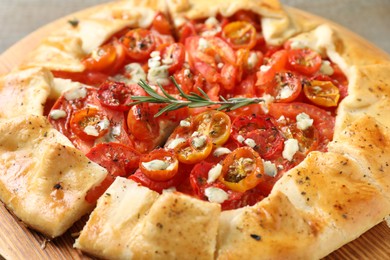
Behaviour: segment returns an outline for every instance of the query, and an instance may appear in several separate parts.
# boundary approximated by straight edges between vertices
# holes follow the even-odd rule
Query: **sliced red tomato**
[[[211,139],[209,136],[200,133],[192,135],[189,139],[184,142],[179,143],[174,149],[177,155],[178,160],[182,163],[187,164],[194,164],[204,160],[208,157],[212,150],[213,146]]]
[[[274,103],[270,104],[269,110],[269,114],[275,118],[279,118],[283,116],[292,120],[295,121],[298,114],[303,113],[307,114],[313,121],[313,125],[318,132],[319,137],[318,138],[318,150],[322,151],[326,151],[326,147],[330,140],[332,140],[334,131],[335,118],[326,111],[322,109],[315,106],[303,103],[293,102],[295,103]]]
[[[214,110],[210,110],[197,115],[194,118],[194,130],[200,133],[202,133],[210,137],[213,145],[216,146],[220,146],[224,144],[228,139],[230,134],[231,128],[231,121],[229,117],[226,113],[219,111]]]
[[[103,71],[110,67],[115,61],[116,59],[116,52],[115,47],[111,44],[106,44],[94,50],[83,59],[82,62],[85,66],[87,70],[96,71]]]
[[[183,183],[189,174],[190,170],[188,170],[186,165],[179,164],[178,171],[176,175],[172,178],[166,181],[156,181],[152,180],[145,175],[141,170],[141,169],[136,170],[136,171],[133,175],[129,176],[129,179],[139,183],[144,186],[150,188],[150,189],[160,193],[165,189],[167,189],[177,187],[182,183]]]
[[[183,44],[185,44],[187,38],[191,36],[196,36],[197,34],[194,23],[190,21],[186,21],[178,30],[178,34],[179,42]]]
[[[313,80],[304,85],[304,93],[307,98],[313,103],[320,106],[327,107],[337,107],[340,96],[340,90],[330,81],[323,81]]]
[[[179,163],[173,150],[157,149],[147,154],[143,155],[140,160],[139,167],[141,169],[142,173],[146,175],[150,179],[154,181],[167,181],[171,179],[176,175],[178,171],[178,167]]]
[[[257,86],[261,86],[266,85],[266,84],[271,82],[274,78],[276,73],[281,71],[285,69],[286,67],[287,62],[288,58],[288,52],[285,50],[279,50],[274,53],[270,58],[266,64],[260,67],[260,71],[258,72],[257,73],[257,80],[256,84]]]
[[[155,45],[155,40],[151,32],[146,29],[139,28],[131,30],[124,35],[120,40],[120,41],[125,48],[127,55],[132,59],[138,61],[145,60],[149,58],[150,54],[155,48],[156,44]]]
[[[241,11],[237,11],[232,17],[231,20],[236,21],[243,21],[248,22],[253,26],[257,29],[256,30],[260,32],[261,30],[261,20],[258,14],[248,10],[239,10]]]
[[[108,79],[109,75],[101,72],[92,71],[76,72],[55,71],[52,71],[54,77],[59,78],[65,79],[69,79],[73,81],[82,83],[91,86],[99,86],[100,84]]]
[[[222,33],[222,37],[231,45],[233,49],[239,49],[243,48],[248,49],[252,49],[256,44],[256,30],[254,26],[250,22],[242,21],[236,21],[228,24],[224,26]]]
[[[317,72],[318,72],[320,68],[322,63],[322,59],[320,55],[316,52],[308,48],[303,48],[305,49],[293,49],[288,51],[288,64],[290,68],[294,71],[298,72],[305,75],[313,75]]]
[[[94,140],[103,136],[108,133],[108,130],[110,122],[104,112],[97,109],[93,107],[88,107],[74,112],[70,120],[70,126],[73,132],[83,140],[88,141]]]
[[[127,119],[128,131],[138,139],[141,140],[152,140],[159,135],[159,127],[158,122],[156,118],[154,118],[154,114],[151,110],[150,106],[146,102],[141,104],[133,105],[129,111]]]
[[[285,102],[283,103],[291,102],[298,98],[302,90],[302,83],[299,77],[295,73],[288,71],[284,72],[277,72],[275,75],[273,80],[268,84],[267,88],[270,94],[275,97],[275,102]]]
[[[186,39],[185,45],[188,55],[190,68],[199,73],[210,83],[220,83],[227,89],[232,89],[235,83],[237,77],[236,60],[236,56],[232,48],[224,41],[220,38],[216,37],[205,37],[193,36]]]
[[[111,175],[107,175],[107,176],[99,185],[94,187],[87,192],[85,199],[88,203],[94,204],[103,194],[114,181],[114,179]]]
[[[153,30],[155,30],[161,34],[166,35],[170,35],[172,32],[172,28],[168,19],[163,13],[159,12],[160,13],[157,13],[152,23],[151,28]]]
[[[250,140],[253,149],[260,154],[262,158],[269,160],[269,159],[273,159],[280,155],[283,150],[284,139],[280,132],[275,125],[273,118],[268,116],[262,115],[254,115],[250,116],[244,116],[238,117],[233,121],[232,128],[232,137],[238,142],[244,144],[246,139]]]
[[[108,170],[109,174],[114,177],[120,176],[124,177],[128,176],[134,172],[138,167],[139,162],[140,158],[140,154],[129,146],[124,145],[120,143],[110,142],[108,143],[102,143],[95,146],[89,151],[86,155],[89,159],[97,163]]]
[[[184,62],[185,56],[185,52],[184,45],[180,43],[172,43],[174,44],[165,45],[160,49],[161,51],[161,59],[162,63],[168,66],[168,71],[170,75],[174,73],[176,71],[182,68]]]
[[[97,96],[99,100],[102,105],[111,109],[121,111],[128,111],[133,101],[131,98],[133,96],[146,96],[146,93],[139,85],[135,84],[126,85],[126,84],[122,82],[107,81],[100,85],[98,92],[98,96]]]
[[[240,147],[235,150],[226,157],[222,163],[222,170],[221,174],[218,179],[231,190],[240,192],[244,192],[251,189],[255,187],[264,180],[264,170],[263,161],[257,152],[255,152],[252,148],[248,147]]]

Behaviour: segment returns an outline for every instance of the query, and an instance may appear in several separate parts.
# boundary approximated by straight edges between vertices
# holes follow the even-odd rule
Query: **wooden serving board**
[[[46,239],[43,235],[29,229],[11,213],[10,213],[0,201],[0,260],[2,256],[7,259],[67,259],[91,259],[91,257],[85,255],[73,248],[74,239],[85,223],[87,216],[78,222],[67,232],[62,236],[50,241]],[[333,260],[338,259],[390,259],[390,229],[385,222],[381,222],[363,235],[329,255],[325,259]],[[0,75],[8,72],[22,62],[28,52],[35,48],[43,38],[60,25],[77,16],[86,10],[67,16],[45,26],[29,35],[10,48],[0,56]],[[331,24],[333,23],[304,12],[291,8],[291,11],[326,22]],[[353,33],[344,30],[349,34]],[[353,36],[359,38],[361,37]]]

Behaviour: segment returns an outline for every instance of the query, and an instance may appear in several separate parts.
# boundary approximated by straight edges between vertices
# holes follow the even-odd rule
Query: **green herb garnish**
[[[185,107],[193,108],[209,106],[218,106],[217,110],[231,111],[252,104],[257,104],[265,101],[260,98],[240,98],[242,97],[225,99],[224,97],[220,96],[220,101],[215,101],[211,100],[209,96],[202,89],[198,87],[199,92],[201,93],[200,95],[196,93],[192,92],[188,94],[184,93],[184,92],[180,86],[172,76],[171,78],[172,82],[179,92],[179,96],[184,99],[178,99],[174,97],[165,91],[163,87],[159,83],[158,86],[163,94],[163,95],[156,92],[149,84],[142,80],[137,84],[144,89],[146,93],[151,96],[134,96],[130,97],[135,101],[132,105],[143,103],[158,103],[169,104],[157,112],[154,117],[157,117],[168,111],[173,111]]]

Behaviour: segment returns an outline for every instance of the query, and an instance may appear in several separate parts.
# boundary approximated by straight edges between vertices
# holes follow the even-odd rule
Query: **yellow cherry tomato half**
[[[187,164],[194,164],[202,161],[208,157],[212,150],[213,146],[211,139],[206,135],[199,133],[195,133],[185,142],[181,143],[177,145],[174,149],[177,155],[178,160],[182,163]]]
[[[258,153],[249,147],[241,147],[236,149],[231,153],[223,160],[222,167],[222,171],[219,180],[224,184],[230,189],[234,191],[240,192],[244,192],[251,189],[255,187],[264,180],[264,168],[262,159]]]
[[[309,82],[309,84],[305,84],[304,87],[304,92],[306,97],[313,103],[320,106],[327,107],[333,107],[337,106],[340,96],[340,92],[338,88],[330,81],[322,81],[314,80]]]
[[[210,137],[211,141],[214,146],[219,146],[224,144],[228,139],[230,135],[231,129],[231,119],[226,113],[219,111],[214,110],[210,110],[202,113],[195,116],[194,121],[194,128],[196,132],[202,133]]]
[[[228,43],[235,49],[245,48],[246,49],[252,49],[256,44],[256,30],[254,26],[250,23],[245,21],[236,21],[228,24],[223,28],[222,37],[227,40]]]

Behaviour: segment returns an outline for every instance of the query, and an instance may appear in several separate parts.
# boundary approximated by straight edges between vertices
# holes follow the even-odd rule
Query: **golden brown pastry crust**
[[[87,159],[83,153],[75,148],[68,139],[54,129],[45,117],[29,115],[10,119],[4,119],[0,121],[0,198],[11,211],[27,225],[50,237],[55,237],[62,234],[85,214],[89,212],[93,206],[85,201],[85,196],[88,190],[101,182],[105,177],[107,173],[105,169]]]
[[[120,240],[113,239],[109,241],[101,238],[95,231],[107,232],[115,230],[108,219],[112,211],[124,212],[118,204],[131,198],[125,196],[127,190],[119,191],[112,186],[110,192],[123,195],[115,203],[110,195],[101,197],[95,210],[75,246],[91,254],[111,258],[190,258],[195,255],[202,259],[218,258],[222,259],[243,258],[281,259],[298,258],[306,259],[321,258],[352,240],[379,222],[390,213],[389,139],[390,139],[388,114],[390,105],[390,57],[342,28],[322,19],[291,9],[287,14],[276,0],[240,1],[219,1],[210,5],[208,1],[182,0],[167,0],[168,8],[173,18],[193,19],[214,16],[219,12],[227,16],[241,9],[249,9],[261,14],[264,34],[268,42],[279,44],[290,38],[301,41],[308,46],[318,50],[338,64],[349,79],[349,96],[341,102],[337,118],[334,141],[329,144],[329,153],[312,152],[302,164],[285,174],[275,186],[270,196],[254,206],[220,213],[219,206],[175,193],[167,193],[159,196],[141,187],[133,188],[145,190],[144,207],[133,208],[129,218],[139,211],[142,216],[138,222],[128,226],[128,236]],[[102,29],[100,43],[121,27],[128,26],[148,26],[139,21],[149,21],[155,10],[166,11],[165,1],[146,1],[146,9],[139,8],[139,12],[124,11],[140,5],[140,0],[110,4],[88,12],[80,16],[81,27],[65,29],[43,42],[27,61],[24,66],[41,66],[56,70],[82,71],[81,57],[88,51],[98,46],[99,41],[95,42],[92,37],[84,32],[97,27]],[[108,248],[105,243],[117,244]],[[126,214],[121,221],[126,224]],[[127,181],[118,179],[121,184]],[[108,235],[114,237],[114,233]]]

